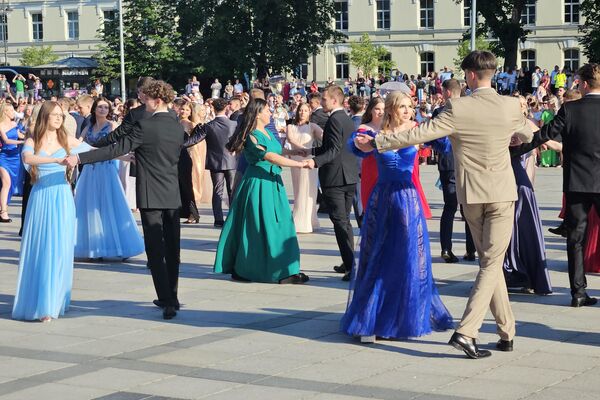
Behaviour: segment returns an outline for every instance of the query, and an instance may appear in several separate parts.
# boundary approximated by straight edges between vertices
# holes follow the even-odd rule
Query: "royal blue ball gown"
[[[11,184],[9,190],[7,203],[10,204],[12,196],[21,194],[24,178],[22,171],[21,158],[21,145],[8,144],[4,143],[0,149],[0,167],[5,169],[8,173],[11,180]],[[19,140],[18,133],[20,127],[16,126],[6,132],[7,137],[12,140]]]
[[[75,258],[94,258],[109,257],[128,258],[141,254],[144,250],[144,243],[126,199],[125,194],[118,175],[118,160],[111,160],[85,165],[78,179],[75,192],[75,199],[77,228],[76,232],[75,253]],[[110,132],[111,124],[107,124],[98,132],[94,133],[92,125],[86,133],[86,142],[93,146],[96,141]]]
[[[430,245],[426,223],[418,194],[412,182],[412,172],[418,149],[412,147],[381,153],[375,152],[379,174],[377,183],[370,196],[362,226],[359,259],[353,271],[348,305],[341,322],[341,331],[354,336],[375,336],[398,339],[416,337],[428,334],[433,330],[444,330],[453,328],[452,317],[442,302],[433,279],[431,265]],[[367,154],[359,151],[349,142],[355,154],[362,156]]]
[[[43,164],[38,166],[38,181],[33,182],[24,223],[20,254],[17,288],[11,317],[20,320],[34,320],[46,317],[56,318],[66,312],[70,302],[73,272],[75,232],[75,207],[71,187],[66,177],[64,166],[57,164]],[[66,151],[62,148],[52,154],[47,154],[42,151],[38,155],[49,157],[62,158],[66,156]],[[71,149],[72,155],[90,149],[87,144],[83,143],[76,148]],[[23,146],[23,152],[33,152],[33,147]]]

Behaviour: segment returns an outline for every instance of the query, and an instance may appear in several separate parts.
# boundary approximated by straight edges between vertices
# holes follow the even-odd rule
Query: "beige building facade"
[[[459,41],[470,26],[471,0],[465,0],[458,4],[453,0],[336,0],[336,28],[348,36],[348,41],[357,41],[363,33],[368,33],[374,43],[384,46],[389,52],[389,56],[401,72],[415,75],[439,70],[446,66],[453,68]],[[519,65],[530,69],[536,65],[550,69],[555,65],[566,66],[575,69],[586,60],[577,40],[580,20],[579,7],[580,0],[528,0],[523,17],[524,21],[531,32],[525,42],[520,44]],[[350,47],[348,43],[325,44],[320,53],[308,59],[307,75],[309,80],[323,81],[329,78],[339,81],[349,76],[356,77],[356,70],[349,62]]]
[[[42,0],[0,1],[0,39],[3,39],[0,49],[0,63],[4,64],[5,56],[9,65],[13,66],[20,65],[19,60],[23,48],[39,45],[52,45],[54,52],[61,58],[70,56],[81,57],[90,57],[95,53],[100,42],[98,38],[98,30],[107,19],[114,18],[117,7],[117,2],[108,0],[64,0],[60,1]]]

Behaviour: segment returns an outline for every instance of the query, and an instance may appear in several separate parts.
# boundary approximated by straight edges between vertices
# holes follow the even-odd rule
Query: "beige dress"
[[[318,173],[317,169],[308,169],[292,167],[291,172],[294,197],[293,213],[293,217],[297,233],[310,233],[314,230],[320,227],[317,215],[317,205],[316,205],[318,185]],[[288,140],[303,147],[308,150],[312,149],[315,139],[313,132],[315,128],[320,130],[320,128],[312,123],[299,126],[289,124],[287,136]],[[290,156],[293,159],[299,161],[313,157]]]
[[[210,203],[212,196],[212,185],[210,177],[210,172],[205,169],[205,165],[207,148],[206,142],[203,141],[187,149],[192,161],[192,183],[195,203],[198,205],[202,203]],[[184,128],[189,135],[191,133],[186,130],[192,127],[183,126]]]

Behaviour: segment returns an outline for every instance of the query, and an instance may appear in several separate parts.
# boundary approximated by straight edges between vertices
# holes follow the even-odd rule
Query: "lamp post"
[[[10,1],[1,0],[0,14],[3,19],[3,28],[2,35],[3,33],[4,53],[4,66],[8,65],[7,61],[8,43],[8,36],[7,32],[8,26],[8,21],[7,16],[9,12],[13,11],[10,5]]]
[[[471,51],[475,51],[476,49],[476,39],[477,17],[477,13],[476,6],[477,0],[472,0],[472,5],[471,12],[472,12],[471,19]]]
[[[122,0],[119,0],[118,4],[119,20],[119,30],[120,52],[121,79],[121,95],[123,103],[125,103],[127,99],[126,81],[125,70],[125,63],[124,40],[123,15],[123,9]]]

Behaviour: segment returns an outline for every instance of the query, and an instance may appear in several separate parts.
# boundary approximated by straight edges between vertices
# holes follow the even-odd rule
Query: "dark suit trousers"
[[[224,222],[222,204],[224,200],[224,190],[226,187],[229,203],[227,204],[231,204],[234,182],[236,174],[236,170],[225,170],[221,171],[210,171],[210,174],[213,187],[212,202],[212,207],[215,223],[220,223]]]
[[[440,222],[440,239],[442,251],[446,250],[451,252],[452,248],[452,244],[453,224],[458,205],[455,182],[454,171],[440,171],[440,178],[443,194],[444,206]],[[465,221],[466,251],[469,253],[475,253],[475,247],[471,233],[467,223]],[[461,216],[462,214],[462,206],[461,208]]]
[[[144,235],[145,249],[155,288],[158,298],[166,304],[175,306],[178,302],[178,298],[177,294],[179,271],[180,257],[180,222],[179,209],[140,209]]]
[[[350,222],[350,215],[355,194],[355,184],[331,187],[322,187],[323,199],[328,208],[330,220],[332,221],[337,242],[344,265],[347,271],[351,271],[354,261],[354,244],[353,229]]]
[[[584,252],[586,241],[586,235],[588,219],[588,215],[593,204],[597,212],[600,216],[600,193],[565,192],[566,208],[566,212],[565,221],[567,229],[567,243],[568,265],[571,293],[572,297],[585,297],[586,293],[587,282],[584,269]]]

